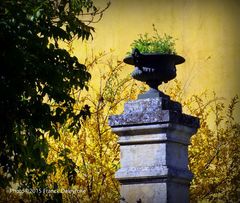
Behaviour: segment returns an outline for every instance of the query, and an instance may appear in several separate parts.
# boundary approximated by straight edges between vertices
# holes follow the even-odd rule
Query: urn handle
[[[140,61],[141,55],[140,51],[136,48],[135,47],[132,51],[132,56],[134,63],[135,66],[140,66]]]

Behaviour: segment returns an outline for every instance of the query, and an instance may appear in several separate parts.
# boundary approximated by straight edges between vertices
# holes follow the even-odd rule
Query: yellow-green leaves
[[[175,39],[171,36],[166,34],[166,33],[162,36],[160,36],[157,30],[153,24],[154,35],[150,36],[149,37],[149,33],[141,34],[139,35],[139,39],[134,40],[131,46],[132,49],[136,48],[142,53],[149,53],[168,54],[176,54],[175,47]]]

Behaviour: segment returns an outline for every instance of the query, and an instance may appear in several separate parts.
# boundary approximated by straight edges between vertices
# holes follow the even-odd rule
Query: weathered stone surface
[[[121,182],[126,180],[131,181],[130,179],[144,179],[155,178],[153,179],[172,177],[189,182],[193,176],[188,169],[188,156],[187,154],[189,141],[192,134],[197,130],[189,127],[172,124],[156,124],[154,125],[148,125],[124,127],[113,128],[113,132],[119,135],[119,140],[121,156],[121,169],[116,174],[117,179]]]
[[[168,168],[168,167],[160,165],[155,165],[153,166],[138,167],[122,168],[117,172],[116,177],[122,184],[127,183],[125,184],[136,183],[134,184],[141,183],[145,183],[160,182],[164,182],[167,180],[184,183],[186,184],[193,179],[193,175],[190,171],[171,167]]]
[[[138,203],[136,202],[145,203],[164,203],[168,202],[177,203],[182,203],[189,202],[189,198],[188,191],[189,186],[188,185],[180,184],[178,183],[165,181],[161,183],[135,184],[124,185],[124,187],[122,187],[120,191],[122,199],[120,202],[123,203]]]
[[[192,134],[196,133],[197,129],[195,128],[189,128],[191,127],[176,124],[168,123],[163,123],[161,124],[154,124],[142,125],[128,126],[124,126],[116,127],[112,128],[112,131],[118,135],[119,135],[119,139],[118,143],[121,145],[135,144],[140,143],[146,143],[144,144],[150,143],[167,142],[165,141],[180,143],[184,145],[188,145],[189,143],[190,138]]]
[[[120,162],[121,167],[116,174],[116,178],[121,182],[121,196],[129,203],[135,203],[141,200],[141,203],[162,203],[189,202],[189,184],[193,176],[188,167],[188,146],[192,135],[196,132],[199,125],[199,119],[182,113],[182,108],[180,103],[169,100],[167,97],[162,98],[156,97],[152,98],[141,99],[134,101],[130,101],[125,104],[124,113],[120,115],[114,115],[109,118],[109,125],[112,127],[112,131],[119,136],[119,140],[121,156]]]
[[[118,126],[135,125],[147,124],[160,123],[170,122],[171,123],[175,123],[197,128],[199,127],[199,120],[195,117],[184,114],[182,114],[182,110],[181,106],[178,102],[174,102],[165,98],[159,98],[157,97],[155,98],[140,99],[135,101],[130,101],[126,103],[124,109],[124,113],[120,115],[114,115],[109,117],[109,125],[112,127]]]

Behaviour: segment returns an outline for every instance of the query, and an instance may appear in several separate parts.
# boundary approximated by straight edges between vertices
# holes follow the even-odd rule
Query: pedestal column
[[[121,202],[136,203],[162,203],[189,202],[189,185],[194,175],[188,170],[188,147],[191,136],[196,132],[199,125],[199,119],[182,113],[182,109],[181,104],[170,100],[169,97],[162,97],[144,98],[127,102],[124,107],[124,113],[120,115],[109,116],[109,124],[114,132],[119,136],[120,151],[121,155],[120,162],[120,169],[116,172],[116,177],[119,181],[121,185],[120,194],[121,192]]]

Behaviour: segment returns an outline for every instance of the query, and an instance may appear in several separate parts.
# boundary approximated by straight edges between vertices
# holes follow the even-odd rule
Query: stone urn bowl
[[[136,66],[133,72],[132,73],[132,77],[137,80],[144,82],[150,87],[150,90],[145,94],[157,94],[164,94],[158,90],[158,86],[163,82],[167,83],[169,81],[175,78],[176,76],[176,66],[174,66],[182,63],[185,62],[185,59],[179,55],[169,54],[147,53],[149,54],[140,53],[138,49],[134,49],[131,55],[127,56],[123,61],[128,64]]]

